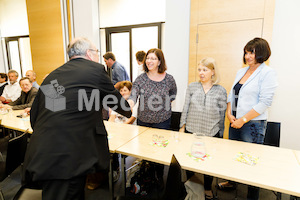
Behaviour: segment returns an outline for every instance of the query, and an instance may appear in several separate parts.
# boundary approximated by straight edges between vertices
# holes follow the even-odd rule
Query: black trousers
[[[85,198],[84,190],[85,188],[86,176],[79,176],[81,177],[76,177],[71,179],[65,180],[53,180],[43,181],[39,183],[42,184],[42,199],[45,200],[84,200]]]

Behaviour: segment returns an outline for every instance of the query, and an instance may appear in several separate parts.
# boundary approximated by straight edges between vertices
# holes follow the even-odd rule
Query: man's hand
[[[5,102],[7,100],[2,96],[0,96],[0,101]]]
[[[30,115],[30,112],[31,108],[25,108],[24,110],[24,114],[25,113],[28,115]]]

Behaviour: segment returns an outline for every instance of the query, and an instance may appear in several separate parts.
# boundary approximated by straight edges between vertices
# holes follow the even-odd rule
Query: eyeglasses
[[[147,57],[146,60],[152,60],[150,61],[158,60],[158,58]]]

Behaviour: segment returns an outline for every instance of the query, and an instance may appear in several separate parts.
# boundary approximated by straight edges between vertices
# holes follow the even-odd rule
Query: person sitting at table
[[[8,78],[6,74],[7,73],[0,73],[0,96],[1,96],[6,85],[8,85],[7,78]]]
[[[14,110],[19,110],[27,108],[31,106],[34,100],[36,95],[37,95],[38,89],[32,87],[32,83],[28,77],[22,77],[19,82],[22,90],[21,95],[18,99],[5,105],[1,104],[0,107],[0,108],[4,108],[8,109],[11,108]]]
[[[188,87],[186,93],[185,102],[182,113],[180,123],[180,132],[193,133],[202,133],[207,136],[214,137],[222,138],[223,136],[227,94],[225,88],[218,84],[219,80],[219,75],[217,71],[215,60],[212,58],[203,58],[200,62],[197,68],[198,74],[200,80],[196,82],[191,83]],[[213,199],[212,186],[213,176],[204,175],[204,179],[205,199]],[[193,175],[193,173],[188,173],[189,176]]]
[[[108,121],[119,123],[129,124],[133,124],[134,123],[137,116],[137,105],[133,107],[132,116],[129,118],[126,117],[114,111],[111,111],[110,114]],[[132,83],[129,81],[120,81],[118,85],[118,89],[123,98],[127,100],[129,98],[131,91],[132,87]],[[113,181],[115,182],[119,179],[120,175],[119,164],[119,154],[113,154],[113,166],[112,164],[113,172]]]
[[[9,80],[9,84],[5,86],[5,87],[1,96],[0,97],[0,101],[3,103],[8,103],[14,101],[20,97],[21,93],[21,89],[18,83],[17,82],[18,76],[18,72],[14,70],[9,70],[8,75]]]
[[[133,109],[132,117],[128,118],[114,111],[112,111],[110,112],[110,116],[108,121],[116,122],[119,123],[132,124],[134,123],[137,116],[137,110],[136,105]],[[118,88],[117,88],[122,96],[123,96],[123,98],[127,100],[131,94],[132,84],[130,81],[122,81],[120,82],[119,83]]]
[[[32,70],[28,70],[26,73],[26,77],[27,77],[31,80],[32,84],[32,86],[38,89],[40,88],[38,87],[40,87],[36,81],[36,73]]]

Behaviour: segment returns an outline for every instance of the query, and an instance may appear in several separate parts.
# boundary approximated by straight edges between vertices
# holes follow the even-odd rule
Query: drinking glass
[[[192,143],[191,150],[191,155],[197,158],[202,158],[206,155],[205,142],[204,143],[203,139],[197,139]]]
[[[164,141],[164,136],[159,136],[158,139],[158,144],[162,144]]]
[[[174,131],[173,133],[173,137],[175,140],[175,142],[178,142],[179,140],[179,132],[178,131]]]

